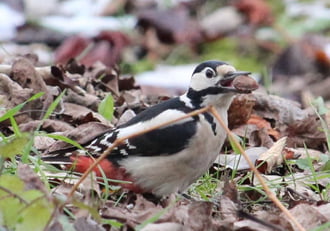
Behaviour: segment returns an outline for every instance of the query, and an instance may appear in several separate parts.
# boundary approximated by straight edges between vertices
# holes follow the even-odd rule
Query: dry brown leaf
[[[64,120],[69,122],[74,125],[79,125],[84,123],[93,122],[101,122],[102,124],[110,126],[111,125],[109,121],[107,120],[101,115],[84,106],[79,105],[74,103],[64,103],[63,106],[64,110],[62,114],[61,114],[64,118]]]
[[[62,89],[69,88],[73,90],[75,90],[75,88],[78,84],[79,83],[76,79],[80,77],[80,75],[73,76],[75,75],[68,73],[66,73],[62,66],[56,67],[58,66],[51,66],[51,78],[49,78],[47,83],[50,85],[52,85],[60,87]]]
[[[34,139],[34,146],[37,150],[42,151],[44,151],[54,144],[56,141],[55,139],[45,136],[35,136]]]
[[[271,172],[272,168],[277,166],[283,163],[284,158],[282,154],[282,152],[286,144],[287,137],[283,137],[276,142],[274,144],[269,150],[264,153],[260,155],[256,162],[257,169],[261,172],[263,173],[267,173]]]
[[[70,103],[74,103],[80,105],[85,106],[93,110],[93,111],[97,111],[98,105],[99,105],[101,101],[96,95],[85,92],[83,95],[81,94],[76,93],[76,92],[70,89],[67,91],[67,95],[63,97],[66,102]]]
[[[265,128],[258,128],[256,125],[252,124],[245,124],[247,125],[242,125],[232,130],[233,133],[239,136],[244,137],[248,140],[248,145],[254,147],[258,147],[262,146],[263,147],[270,147],[272,146],[274,142],[270,136],[269,137],[268,130]]]
[[[63,121],[57,120],[47,119],[43,121],[39,120],[35,120],[20,124],[19,127],[22,132],[31,132],[36,130],[40,124],[42,122],[43,122],[40,130],[42,130],[48,132],[63,132],[71,130],[75,128],[68,123]]]
[[[278,128],[282,125],[286,125],[294,123],[296,121],[301,120],[308,117],[308,112],[301,109],[300,104],[297,102],[283,98],[273,95],[269,95],[258,93],[254,93],[254,98],[255,96],[256,102],[254,108],[255,114],[265,119],[273,121],[275,126],[272,127]]]
[[[48,191],[38,175],[31,169],[29,165],[20,163],[19,162],[17,172],[19,177],[25,184],[25,190],[29,190],[34,189],[42,191],[45,195],[48,195]]]
[[[277,140],[280,136],[280,133],[276,130],[272,128],[269,122],[262,118],[254,114],[252,114],[250,118],[247,122],[249,124],[254,124],[260,129],[266,129],[268,134]]]
[[[255,100],[253,94],[240,94],[235,97],[228,111],[228,120],[229,128],[231,129],[236,127],[247,122],[251,115],[252,109],[255,104]]]
[[[314,206],[307,204],[302,203],[289,210],[290,212],[297,220],[306,230],[310,230],[326,222],[330,221],[329,217],[325,217],[322,213],[319,212],[316,206]],[[298,230],[285,215],[281,214],[280,216],[284,219],[288,220],[288,222],[290,222],[292,230],[296,231]]]
[[[13,63],[12,68],[12,79],[22,86],[24,88],[29,88],[34,90],[34,93],[42,92],[46,92],[47,90],[46,84],[42,78],[36,71],[33,64],[28,59],[24,58],[19,58]]]
[[[108,67],[104,65],[104,64],[100,62],[96,62],[90,69],[92,70],[88,71],[84,77],[91,80],[95,90],[101,89],[103,91],[108,92],[110,91],[113,95],[118,96],[119,96],[119,69],[114,67]]]
[[[121,206],[114,207],[112,203],[103,208],[100,213],[102,217],[110,219],[116,219],[124,223],[130,227],[134,227],[139,224],[151,217],[155,214],[159,212],[164,209],[159,205],[156,205],[152,202],[145,199],[142,195],[138,194],[136,195],[137,199],[133,202],[136,204],[130,204],[126,206],[121,205]],[[132,205],[133,207],[130,206]]]
[[[109,126],[96,122],[91,122],[89,123],[83,124],[69,131],[62,134],[63,135],[83,145],[89,142],[96,137],[111,129]],[[47,152],[51,153],[54,152],[63,152],[68,151],[66,150],[73,147],[69,144],[63,141],[58,141],[48,148]]]
[[[13,63],[12,68],[12,79],[14,80],[24,88],[33,89],[34,94],[41,92],[46,93],[41,97],[26,104],[23,110],[28,111],[31,118],[35,119],[39,119],[51,104],[53,101],[54,96],[53,95],[54,92],[52,88],[47,86],[44,80],[41,76],[36,70],[32,63],[28,59],[24,58],[19,58]]]
[[[33,89],[26,88],[22,88],[18,83],[14,81],[8,76],[0,73],[0,93],[1,103],[2,107],[9,109],[19,104],[24,102],[28,99],[33,95]],[[1,109],[0,115],[4,114],[6,112],[2,110]]]
[[[187,220],[183,221],[184,224],[187,229],[199,231],[197,230],[212,230],[212,222],[211,224],[210,219],[212,216],[212,209],[213,205],[212,202],[207,202],[201,201],[199,202],[194,202],[189,205]]]
[[[304,147],[305,144],[309,148],[317,149],[319,150],[323,150],[325,146],[326,142],[326,137],[324,131],[322,131],[322,127],[320,121],[316,115],[306,117],[306,118],[302,120],[298,120],[292,123],[285,127],[281,128],[282,134],[288,136],[288,142],[287,142],[289,147]]]

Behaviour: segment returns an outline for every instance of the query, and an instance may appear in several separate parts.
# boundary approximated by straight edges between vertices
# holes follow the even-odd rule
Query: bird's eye
[[[206,72],[206,76],[207,78],[211,78],[215,75],[213,70],[209,69],[207,69]]]

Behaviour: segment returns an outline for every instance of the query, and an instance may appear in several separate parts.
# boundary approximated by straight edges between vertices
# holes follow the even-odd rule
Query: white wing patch
[[[185,113],[179,110],[171,109],[163,112],[158,115],[150,120],[137,123],[127,127],[125,127],[119,130],[118,137],[123,137],[131,135],[135,133],[143,131],[150,128],[161,124],[165,122],[179,118],[185,115]],[[174,124],[179,124],[194,120],[190,117],[179,121]],[[168,126],[165,126],[161,128],[164,128]],[[167,125],[170,126],[172,125]]]

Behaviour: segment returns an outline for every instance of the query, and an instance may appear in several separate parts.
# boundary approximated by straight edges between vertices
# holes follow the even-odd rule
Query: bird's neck
[[[210,94],[208,94],[204,91],[196,91],[190,88],[185,94],[180,97],[181,100],[185,102],[188,107],[191,107],[196,109],[201,108],[207,106],[214,106],[218,109],[224,110],[228,110],[234,96],[234,94],[232,93],[220,93],[216,94],[216,92],[210,92]]]

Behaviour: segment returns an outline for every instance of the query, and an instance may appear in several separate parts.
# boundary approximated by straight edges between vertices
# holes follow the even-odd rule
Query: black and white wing
[[[114,162],[116,162],[123,158],[133,155],[146,156],[157,156],[174,154],[184,149],[188,143],[191,137],[195,135],[197,127],[198,116],[194,116],[177,122],[177,123],[163,127],[127,140],[121,145],[115,148],[109,156],[108,158]],[[110,132],[108,132],[96,139],[86,147],[93,155],[101,154],[106,149],[113,144],[116,139],[136,133],[165,122],[180,117],[193,110],[192,108],[188,107],[178,98],[174,98],[149,108],[136,116],[125,124]]]

